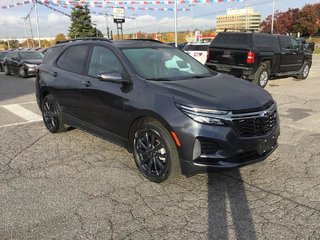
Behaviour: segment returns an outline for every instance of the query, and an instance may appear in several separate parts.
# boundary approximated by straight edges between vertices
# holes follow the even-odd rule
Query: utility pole
[[[273,34],[274,22],[274,18],[275,4],[275,0],[272,0],[272,14],[271,29],[271,34]]]
[[[37,5],[37,0],[34,0],[35,11],[36,15],[37,26],[38,40],[39,41],[38,46],[41,47],[40,37],[39,22],[38,16]]]

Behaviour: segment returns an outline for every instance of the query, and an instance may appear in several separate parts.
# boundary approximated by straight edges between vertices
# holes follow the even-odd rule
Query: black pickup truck
[[[312,52],[307,50],[292,37],[283,35],[276,35],[248,32],[221,32],[217,36],[210,45],[205,65],[214,70],[246,79],[251,81],[262,87],[266,87],[269,77],[291,76],[299,79],[303,79],[307,78],[312,62]]]

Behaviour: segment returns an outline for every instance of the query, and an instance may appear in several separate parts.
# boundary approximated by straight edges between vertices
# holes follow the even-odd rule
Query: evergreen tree
[[[79,5],[74,7],[72,12],[71,15],[71,25],[69,29],[69,35],[71,38],[90,37],[96,37],[98,32],[99,37],[103,34],[101,32],[92,26],[91,18],[90,13],[88,8]]]

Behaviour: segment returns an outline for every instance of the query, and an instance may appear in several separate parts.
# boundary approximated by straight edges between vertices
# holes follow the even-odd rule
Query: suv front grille
[[[264,111],[254,113],[246,114],[234,114],[232,117],[232,123],[236,131],[240,137],[251,137],[262,136],[266,135],[274,129],[277,125],[277,110],[275,105]]]

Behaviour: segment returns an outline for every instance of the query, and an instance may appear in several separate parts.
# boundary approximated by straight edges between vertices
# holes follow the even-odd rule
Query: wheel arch
[[[128,151],[131,152],[132,152],[133,148],[132,144],[135,131],[141,126],[145,123],[149,122],[156,121],[160,122],[170,134],[171,136],[171,133],[172,129],[170,125],[163,117],[156,113],[152,111],[148,110],[142,110],[134,116],[130,122],[130,127],[129,127],[127,135],[128,139]]]

